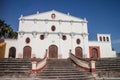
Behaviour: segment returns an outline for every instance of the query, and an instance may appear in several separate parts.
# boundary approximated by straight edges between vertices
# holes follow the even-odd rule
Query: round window
[[[51,15],[52,20],[53,18],[54,20],[56,16],[53,12]]]
[[[30,43],[30,38],[28,36],[26,39],[26,43]]]
[[[40,35],[40,39],[43,40],[44,39],[44,35]]]
[[[51,28],[52,31],[55,31],[56,27],[53,25]]]
[[[78,44],[80,44],[80,39],[77,39],[76,42]]]

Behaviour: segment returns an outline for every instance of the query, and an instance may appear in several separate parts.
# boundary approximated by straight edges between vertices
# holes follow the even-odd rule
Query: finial
[[[22,18],[24,16],[21,14],[20,18]]]
[[[54,12],[56,10],[53,9],[52,11]]]
[[[37,14],[39,14],[39,11],[37,11]]]
[[[67,15],[69,16],[70,14],[68,11]]]
[[[86,18],[83,19],[86,21]]]

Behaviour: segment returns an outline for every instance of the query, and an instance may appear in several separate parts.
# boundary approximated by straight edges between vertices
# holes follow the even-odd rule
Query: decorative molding
[[[80,35],[84,38],[89,34],[87,33],[83,33]]]
[[[24,31],[23,31],[19,31],[18,33],[22,38],[25,33]]]
[[[25,19],[22,18],[20,19],[23,24],[25,20]]]
[[[63,23],[62,22],[62,20],[59,20],[59,24]]]
[[[68,20],[57,20],[51,19],[53,20],[49,19],[36,19],[37,22],[38,21],[42,21],[55,22],[60,22],[58,23],[63,22],[67,22],[72,24],[73,23],[86,23],[88,22],[84,20],[80,21]],[[21,18],[18,20],[25,21],[34,21],[35,19],[27,19]]]
[[[73,38],[75,35],[75,33],[73,32],[70,33],[71,38]]]
[[[58,34],[59,38],[62,38],[63,33],[59,32]]]
[[[74,22],[72,19],[70,22],[71,26]]]
[[[37,32],[35,31],[32,32],[33,37],[36,37],[37,36]]]
[[[61,37],[63,35],[70,35],[72,38],[76,35],[80,35],[84,38],[89,34],[87,33],[78,33],[72,32],[68,33],[58,32],[46,32],[48,31],[44,32],[39,32],[35,31],[29,32],[19,31],[18,34],[22,36],[25,34],[31,34],[35,37],[38,35],[36,34],[40,34],[45,35],[46,38],[49,34],[55,34]]]
[[[42,33],[46,36],[45,37],[46,39],[49,34],[48,32],[47,32]]]
[[[37,19],[34,19],[34,23],[37,23]]]
[[[48,19],[44,19],[45,24],[47,24],[48,23]]]

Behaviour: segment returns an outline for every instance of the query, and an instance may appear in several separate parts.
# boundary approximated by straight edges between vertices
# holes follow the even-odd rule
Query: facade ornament
[[[23,15],[21,15],[20,18],[23,18]]]
[[[84,20],[85,21],[87,21],[85,17]]]
[[[75,33],[71,32],[70,35],[72,39],[75,35]]]
[[[73,20],[71,20],[70,22],[71,26],[73,24]]]
[[[20,19],[23,24],[25,20],[24,18],[23,18]]]
[[[34,19],[34,23],[37,23],[37,19]]]
[[[46,39],[49,33],[48,32],[44,32],[43,34],[43,36],[44,34]]]
[[[59,24],[63,23],[62,22],[62,20],[59,20]]]
[[[81,22],[82,26],[84,26],[84,22],[83,21]]]
[[[46,19],[44,21],[46,25],[48,23],[48,19]]]
[[[39,11],[37,11],[37,14],[39,14]]]
[[[35,31],[33,31],[32,34],[34,38],[37,36],[37,32]]]
[[[81,35],[83,38],[83,39],[89,34],[86,33],[82,33]]]
[[[68,11],[67,15],[69,16],[70,14]]]
[[[63,33],[59,32],[58,34],[59,38],[62,38]]]
[[[24,37],[22,36],[26,33],[24,31],[20,31],[17,33],[21,36],[19,37]]]

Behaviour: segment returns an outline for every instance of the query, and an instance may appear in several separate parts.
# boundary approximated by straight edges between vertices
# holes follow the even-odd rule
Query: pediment
[[[53,10],[51,11],[40,13],[35,14],[21,17],[20,20],[21,18],[24,19],[37,19],[50,20],[65,20],[68,21],[66,20],[73,21],[86,21],[83,19],[72,16],[68,14],[63,13]]]

